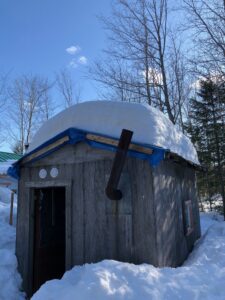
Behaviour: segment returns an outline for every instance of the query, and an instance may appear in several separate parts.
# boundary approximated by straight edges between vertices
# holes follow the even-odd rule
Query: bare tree
[[[13,146],[16,146],[23,153],[26,144],[29,144],[31,139],[34,132],[49,116],[50,111],[53,111],[49,107],[50,103],[48,93],[51,86],[47,79],[42,78],[38,76],[29,75],[31,76],[24,75],[14,80],[11,85],[9,89],[9,94],[11,102],[11,108],[9,114],[10,124],[9,129],[9,133],[13,141]]]
[[[219,76],[224,77],[225,73],[225,6],[225,2],[222,0],[183,0],[184,6],[185,11],[188,19],[186,28],[190,30],[192,34],[193,38],[193,45],[194,45],[196,54],[194,59],[197,64],[197,69],[198,73],[209,76],[209,74],[213,74]]]
[[[113,16],[111,20],[102,18],[109,33],[110,46],[105,52],[106,56],[106,60],[96,63],[91,72],[94,79],[113,89],[116,95],[120,90],[121,99],[127,98],[134,99],[139,102],[146,102],[150,105],[155,106],[168,115],[169,119],[174,123],[181,119],[181,110],[176,106],[182,106],[183,102],[181,94],[177,102],[173,99],[174,91],[180,92],[182,88],[181,81],[183,82],[186,78],[180,72],[182,67],[184,67],[180,61],[176,61],[177,67],[179,64],[179,73],[177,68],[171,68],[171,59],[181,60],[181,47],[178,53],[174,53],[171,57],[171,51],[176,49],[170,46],[172,42],[168,21],[168,13],[167,0],[115,0],[113,8]],[[177,77],[174,81],[175,74],[171,74],[172,71],[177,73]],[[174,86],[179,84],[179,87]]]
[[[68,69],[62,69],[56,76],[56,81],[59,93],[63,98],[65,105],[65,107],[69,107],[76,103],[78,103],[80,99],[80,90],[78,86],[75,86],[75,84],[71,74]]]
[[[179,40],[175,36],[171,36],[170,51],[170,59],[169,63],[170,63],[168,70],[169,76],[168,75],[169,84],[170,98],[173,99],[172,108],[174,113],[175,123],[179,125],[183,132],[185,131],[185,125],[184,127],[185,120],[189,116],[185,113],[188,108],[188,100],[190,97],[192,90],[192,76],[190,68],[188,66],[188,60],[184,56],[182,52],[182,45]]]
[[[109,100],[119,101],[134,102],[146,102],[146,95],[143,90],[143,85],[137,81],[137,76],[138,76],[136,68],[131,73],[131,67],[126,64],[123,60],[115,59],[115,61],[110,61],[110,63],[107,59],[104,63],[100,63],[96,62],[93,68],[90,68],[89,71],[92,75],[91,74],[92,78],[102,84],[103,88],[100,93],[101,97],[105,98]]]

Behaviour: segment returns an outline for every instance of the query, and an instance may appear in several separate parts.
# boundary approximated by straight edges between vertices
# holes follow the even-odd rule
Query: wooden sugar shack
[[[195,242],[200,236],[200,229],[198,203],[195,175],[197,165],[168,150],[158,146],[133,142],[131,135],[135,132],[135,128],[130,128],[125,123],[127,131],[122,135],[117,137],[75,128],[69,128],[59,133],[26,154],[11,170],[11,174],[19,177],[16,253],[18,260],[18,267],[23,279],[23,286],[29,297],[46,281],[53,278],[60,278],[64,272],[76,265],[96,262],[106,259],[111,259],[138,264],[147,263],[160,267],[167,266],[177,267],[182,264],[192,249]]]

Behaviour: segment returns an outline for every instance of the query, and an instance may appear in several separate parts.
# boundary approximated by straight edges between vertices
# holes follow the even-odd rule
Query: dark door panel
[[[46,281],[56,278],[61,278],[65,271],[65,187],[49,187],[51,188],[34,189],[35,208],[34,243],[34,251],[33,286],[33,293]]]

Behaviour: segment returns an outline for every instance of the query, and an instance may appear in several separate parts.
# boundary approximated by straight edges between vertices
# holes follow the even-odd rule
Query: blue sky
[[[103,24],[99,21],[98,16],[102,15],[106,17],[111,15],[111,0],[4,0],[0,0],[0,74],[9,72],[11,79],[24,74],[42,75],[53,81],[57,72],[64,68],[68,67],[71,71],[73,78],[80,88],[81,92],[81,101],[98,99],[97,84],[92,81],[85,76],[85,70],[93,61],[101,58],[102,54],[102,49],[106,47],[107,42],[106,33],[103,28]],[[53,90],[52,98],[55,102],[59,102],[57,93]]]
[[[102,25],[97,16],[102,14],[106,16],[110,14],[110,0],[23,0],[0,0],[0,72],[6,72],[11,71],[11,76],[17,76],[28,73],[37,74],[53,78],[54,74],[61,69],[69,66],[74,77],[78,81],[81,88],[81,97],[84,99],[93,99],[97,98],[97,92],[93,85],[89,80],[84,78],[83,74],[86,66],[101,55],[101,49],[104,48],[106,41],[105,33]],[[65,51],[68,49],[77,50],[71,46],[76,47],[78,51]]]

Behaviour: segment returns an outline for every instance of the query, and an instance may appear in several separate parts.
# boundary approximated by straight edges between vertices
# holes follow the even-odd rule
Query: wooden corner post
[[[10,209],[9,224],[12,225],[13,225],[13,211],[14,197],[14,193],[15,192],[11,191],[11,198]]]

